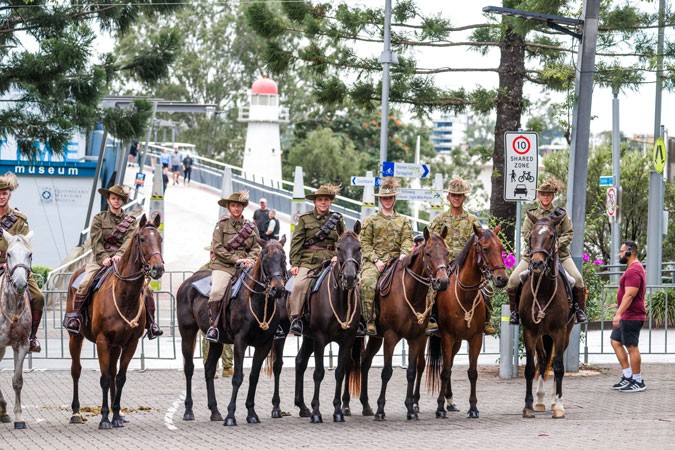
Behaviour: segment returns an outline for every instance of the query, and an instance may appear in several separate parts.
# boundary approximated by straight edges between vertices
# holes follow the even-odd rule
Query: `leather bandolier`
[[[121,247],[123,243],[124,236],[135,221],[134,217],[130,215],[126,215],[122,221],[117,225],[111,234],[103,238],[104,243],[103,245],[106,251],[118,251]]]
[[[253,233],[255,228],[256,228],[254,222],[246,221],[242,227],[236,235],[229,239],[225,245],[228,250],[237,250],[246,240]]]
[[[0,219],[0,227],[5,231],[10,229],[17,221],[19,218],[10,211]],[[3,262],[6,260],[6,251],[0,251],[0,261]]]
[[[318,243],[324,241],[335,228],[342,218],[341,214],[337,212],[333,212],[329,218],[325,221],[317,232],[315,236],[307,240],[303,244],[303,248],[309,248],[314,246]]]

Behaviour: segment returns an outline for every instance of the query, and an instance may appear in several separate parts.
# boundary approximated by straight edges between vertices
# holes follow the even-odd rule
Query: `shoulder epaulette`
[[[27,217],[24,213],[19,210],[15,208],[13,210],[14,215],[20,218],[25,221],[27,221]]]

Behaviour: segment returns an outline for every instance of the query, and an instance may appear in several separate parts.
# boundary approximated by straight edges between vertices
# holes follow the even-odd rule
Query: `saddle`
[[[212,284],[212,276],[208,275],[202,279],[192,282],[192,287],[198,291],[200,295],[206,297],[210,296]],[[247,276],[247,274],[250,270],[250,268],[245,271],[241,271],[240,275],[235,274],[230,283],[230,299],[235,298],[240,290]]]
[[[112,265],[107,267],[103,267],[97,272],[95,274],[90,285],[88,295],[89,297],[95,292],[100,289],[103,282],[113,270]],[[83,281],[85,276],[85,272],[82,272],[73,282],[71,288],[77,290]]]
[[[324,264],[314,272],[311,276],[313,280],[310,285],[309,295],[318,292],[323,281],[326,277],[331,267],[329,262],[327,265],[325,261]]]
[[[233,344],[234,333],[230,325],[230,312],[232,301],[237,298],[238,293],[243,285],[251,268],[237,269],[237,270],[229,282],[224,294],[223,301],[220,302],[219,318],[218,322],[219,328],[220,343]],[[202,279],[192,283],[192,286],[202,295],[206,297],[210,296],[212,276],[210,275]],[[207,280],[205,283],[203,280]]]
[[[385,296],[389,294],[394,276],[395,271],[398,264],[399,258],[391,258],[387,263],[378,281],[376,286],[376,290],[379,291],[380,295]]]
[[[572,290],[575,286],[575,282],[574,278],[569,275],[560,261],[558,261],[558,270],[561,275],[563,279],[563,283],[568,299],[571,304],[572,301]],[[530,277],[531,273],[529,268],[520,273],[520,285],[518,289],[518,298],[520,295],[520,290],[525,281]]]

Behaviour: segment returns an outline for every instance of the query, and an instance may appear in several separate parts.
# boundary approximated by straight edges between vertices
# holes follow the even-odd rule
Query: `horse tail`
[[[440,337],[431,335],[428,341],[428,356],[426,376],[426,382],[427,390],[433,394],[437,392],[437,390],[440,386],[440,375],[442,367],[442,360],[441,341]]]
[[[264,366],[264,372],[270,379],[273,375],[273,367],[276,360],[276,354],[275,347],[273,344],[266,358]]]
[[[359,337],[354,343],[352,347],[352,354],[351,354],[353,363],[349,379],[350,392],[355,396],[361,395],[361,364],[362,354],[365,347],[365,339]]]

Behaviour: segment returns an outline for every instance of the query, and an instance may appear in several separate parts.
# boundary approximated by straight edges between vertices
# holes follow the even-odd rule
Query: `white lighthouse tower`
[[[277,181],[282,180],[280,137],[280,123],[288,123],[288,108],[282,108],[279,104],[279,97],[277,84],[266,76],[254,82],[251,89],[249,105],[240,108],[238,121],[248,123],[243,162],[243,169],[247,178],[262,182],[268,185],[272,185],[271,180]]]

